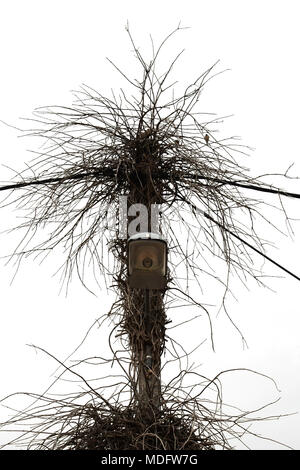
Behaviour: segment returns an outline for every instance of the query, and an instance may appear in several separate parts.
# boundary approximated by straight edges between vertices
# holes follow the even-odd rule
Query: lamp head
[[[154,234],[150,232],[143,232],[130,237],[128,241],[128,281],[130,287],[144,289],[164,289],[166,285],[167,257],[167,244],[164,238],[157,234]]]

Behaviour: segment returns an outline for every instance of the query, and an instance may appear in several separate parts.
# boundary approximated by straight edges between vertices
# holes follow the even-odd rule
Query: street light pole
[[[149,416],[150,420],[159,411],[161,404],[161,357],[165,336],[165,318],[163,306],[163,291],[166,286],[167,254],[167,247],[166,242],[159,234],[139,233],[130,238],[128,242],[128,284],[132,291],[132,298],[136,300],[140,294],[144,300],[140,304],[142,310],[140,318],[140,336],[138,357],[133,358],[137,372],[137,381],[136,385],[137,393],[136,400],[141,411],[145,417]]]

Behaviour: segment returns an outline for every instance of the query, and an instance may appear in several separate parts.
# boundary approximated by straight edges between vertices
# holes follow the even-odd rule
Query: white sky
[[[158,44],[181,20],[182,26],[190,26],[167,46],[171,58],[183,47],[186,51],[176,70],[176,79],[188,81],[220,59],[219,69],[231,69],[209,83],[203,98],[203,111],[216,113],[221,116],[235,114],[220,127],[224,134],[241,136],[244,144],[255,148],[247,162],[253,173],[284,172],[294,161],[293,174],[300,175],[300,157],[298,145],[298,123],[300,70],[299,63],[299,2],[290,0],[280,1],[229,0],[191,1],[116,1],[104,2],[89,0],[39,1],[3,0],[0,5],[1,74],[0,79],[0,119],[20,127],[19,117],[31,117],[32,110],[38,106],[70,103],[70,92],[84,83],[105,92],[112,87],[124,86],[122,80],[104,58],[109,57],[126,70],[131,71],[130,45],[124,27],[128,20],[137,43],[144,50],[149,50],[149,33]],[[280,395],[271,383],[244,372],[231,373],[224,380],[224,390],[227,401],[249,410],[281,397],[280,402],[266,412],[272,415],[298,412],[300,385],[299,373],[300,359],[299,330],[299,281],[285,276],[268,280],[274,292],[249,284],[249,291],[238,285],[236,293],[239,301],[230,303],[230,313],[247,338],[249,349],[243,351],[239,337],[222,314],[215,322],[216,354],[205,345],[196,358],[202,365],[200,372],[211,377],[220,370],[238,367],[256,370],[273,378],[281,391]],[[52,276],[59,263],[58,258],[49,258],[42,266],[31,260],[24,263],[14,283],[10,285],[13,267],[0,264],[1,309],[0,322],[0,354],[1,396],[18,391],[40,391],[47,386],[55,366],[49,359],[25,345],[36,344],[62,359],[72,351],[92,322],[109,308],[112,300],[104,291],[94,298],[75,281],[67,298],[59,292],[59,279]],[[0,123],[1,145],[0,163],[20,170],[31,157],[25,150],[34,148],[34,142],[17,138],[17,132]],[[269,231],[267,237],[278,247],[267,252],[299,275],[300,224],[294,222],[294,239]],[[300,414],[256,425],[255,430],[300,450]],[[182,340],[189,343],[206,337],[201,323],[197,332],[195,323]],[[11,209],[2,211],[0,226],[1,232],[19,216]],[[17,240],[14,236],[1,235],[1,254],[8,252]],[[98,331],[91,344],[92,354],[97,354],[96,348],[106,340],[107,332]],[[252,449],[279,448],[277,444],[249,439]],[[288,212],[295,218],[299,212],[299,201],[287,201]],[[274,276],[283,274],[266,262],[265,272]],[[286,189],[300,192],[298,182],[284,182]],[[0,180],[8,180],[10,172],[2,167]],[[279,215],[272,223],[282,226],[283,218]],[[0,436],[3,442],[8,436]],[[183,309],[177,316],[185,314]]]

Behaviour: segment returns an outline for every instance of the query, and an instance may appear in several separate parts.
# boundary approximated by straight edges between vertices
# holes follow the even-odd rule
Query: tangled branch
[[[252,411],[233,414],[224,411],[219,377],[210,380],[193,371],[180,367],[179,374],[161,389],[161,407],[150,416],[142,415],[137,403],[137,376],[142,369],[141,351],[145,342],[151,342],[155,357],[159,358],[168,352],[179,365],[188,353],[178,354],[174,340],[167,336],[169,322],[167,312],[171,304],[178,307],[183,296],[207,315],[211,326],[210,313],[204,303],[190,295],[189,283],[194,281],[201,290],[205,280],[218,282],[224,290],[223,305],[226,294],[230,291],[230,277],[235,273],[243,283],[248,275],[262,285],[261,274],[254,264],[253,251],[274,262],[265,252],[266,243],[256,231],[256,219],[271,223],[262,212],[263,201],[245,196],[245,191],[251,190],[298,198],[299,194],[284,191],[249,175],[246,168],[239,163],[245,151],[233,139],[217,139],[213,130],[218,118],[202,122],[197,106],[204,87],[215,74],[216,64],[201,74],[176,98],[173,93],[172,73],[181,53],[174,58],[165,72],[158,72],[160,54],[168,39],[182,28],[178,27],[153,53],[149,62],[144,59],[127,29],[136,59],[142,71],[140,80],[132,79],[111,62],[127,83],[128,88],[109,98],[84,84],[76,94],[72,107],[47,107],[36,110],[31,128],[25,134],[44,140],[44,146],[25,171],[16,174],[17,182],[0,187],[0,191],[10,191],[1,206],[13,204],[25,213],[24,221],[12,230],[24,233],[20,242],[10,259],[20,259],[32,255],[43,259],[55,249],[64,248],[65,261],[61,268],[63,278],[68,285],[74,270],[86,286],[86,269],[92,271],[97,282],[105,275],[119,296],[108,316],[114,325],[109,338],[113,359],[95,358],[78,362],[71,367],[59,361],[64,373],[75,375],[84,388],[83,392],[66,396],[26,395],[39,403],[19,413],[4,425],[29,425],[30,429],[15,441],[37,449],[229,449],[232,437],[241,441],[252,419]],[[153,296],[152,303],[153,322],[150,339],[143,326],[143,293],[130,290],[127,281],[126,240],[121,235],[122,229],[118,210],[121,196],[129,198],[127,203],[160,206],[159,229],[168,239],[170,258],[167,289]],[[116,362],[121,372],[117,383],[93,385],[74,369],[86,363],[111,365]],[[120,340],[121,347],[116,351],[112,348],[111,337]],[[185,388],[184,380],[193,376],[196,382]],[[277,266],[300,280],[298,276],[276,262]],[[111,268],[104,259],[105,252],[114,264]],[[110,386],[115,390],[109,397],[105,396]],[[205,395],[214,390],[214,399]]]

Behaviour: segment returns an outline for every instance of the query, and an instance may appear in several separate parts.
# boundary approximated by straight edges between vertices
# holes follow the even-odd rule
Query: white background
[[[254,148],[246,163],[255,173],[284,172],[294,161],[293,174],[300,175],[300,159],[298,139],[300,99],[299,36],[299,2],[290,0],[283,1],[200,1],[92,1],[64,0],[28,1],[4,0],[0,5],[1,74],[0,79],[0,120],[19,127],[19,117],[30,117],[33,109],[41,105],[70,104],[70,92],[85,83],[104,93],[112,87],[124,86],[121,78],[104,58],[109,57],[130,73],[132,65],[131,47],[124,29],[127,20],[140,50],[150,51],[149,33],[158,44],[179,23],[191,27],[174,38],[168,46],[171,58],[183,47],[186,51],[176,70],[176,79],[188,81],[220,59],[219,69],[231,69],[208,84],[203,101],[203,111],[234,116],[220,125],[224,134],[242,136],[242,143]],[[237,367],[253,369],[274,378],[281,393],[270,382],[244,372],[230,373],[224,380],[224,391],[227,401],[249,410],[281,397],[280,401],[266,413],[272,415],[299,412],[299,375],[300,357],[299,334],[299,281],[285,275],[281,278],[269,279],[268,284],[273,290],[261,289],[250,282],[248,291],[238,285],[236,293],[238,300],[230,305],[231,315],[246,336],[249,348],[243,351],[239,336],[223,315],[214,321],[216,353],[212,352],[208,344],[199,350],[196,359],[202,364],[200,372],[211,377],[220,370]],[[52,276],[59,263],[59,259],[50,257],[42,266],[27,259],[12,285],[13,268],[2,262],[0,269],[1,307],[0,322],[0,354],[1,396],[18,391],[42,391],[48,384],[55,365],[50,359],[25,345],[36,343],[62,360],[72,351],[92,322],[109,308],[112,298],[103,291],[94,298],[74,280],[67,298],[59,292],[59,279]],[[17,138],[18,132],[0,123],[1,145],[0,162],[20,171],[31,156],[25,150],[34,148],[34,142]],[[257,423],[253,429],[296,449],[300,448],[300,416],[296,414],[279,420]],[[280,236],[275,232],[267,233],[277,247],[267,252],[299,275],[300,226],[297,222],[293,225],[295,237]],[[2,231],[19,216],[11,207],[2,211],[0,221]],[[16,236],[3,234],[1,238],[1,255],[15,247]],[[282,448],[278,444],[249,438],[248,442],[252,449]],[[98,331],[90,346],[93,354],[106,341],[107,331]],[[198,342],[208,332],[197,330],[195,323],[188,334],[188,342]],[[300,202],[287,201],[288,212],[294,217],[298,216]],[[283,274],[266,262],[265,273],[274,276]],[[285,188],[300,192],[299,183],[286,181]],[[9,179],[11,173],[3,166],[0,176],[2,182]],[[1,417],[8,417],[8,410],[2,408]],[[282,225],[282,215],[272,222]],[[8,440],[8,435],[1,435],[1,442]]]

